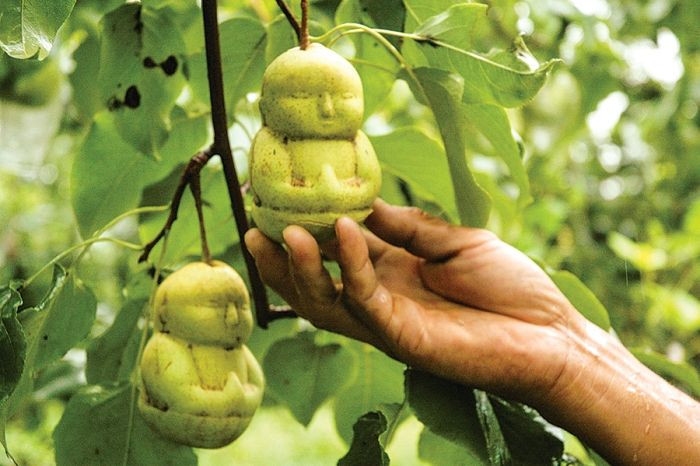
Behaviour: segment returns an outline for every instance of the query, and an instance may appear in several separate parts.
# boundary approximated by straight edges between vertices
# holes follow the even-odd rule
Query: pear
[[[264,385],[263,372],[255,358],[245,344],[252,331],[252,317],[247,289],[242,279],[234,269],[219,260],[209,263],[197,262],[186,265],[166,278],[156,290],[153,313],[155,332],[146,345],[140,363],[141,386],[138,408],[144,420],[152,429],[171,441],[200,448],[219,448],[232,442],[246,429],[262,400]]]
[[[359,75],[352,65],[338,54],[319,44],[310,44],[307,49],[293,48],[283,53],[270,63],[264,74],[260,102],[263,126],[254,139],[250,155],[251,189],[254,195],[253,218],[257,226],[268,236],[278,242],[282,241],[281,231],[290,224],[303,226],[320,241],[332,238],[334,233],[334,223],[340,216],[349,216],[359,222],[365,219],[371,211],[370,206],[379,193],[381,178],[379,163],[370,141],[360,129],[364,109],[362,85]]]
[[[212,261],[211,263],[199,262],[190,263],[168,276],[158,288],[154,299],[154,322],[156,330],[181,338],[193,343],[231,347],[235,346],[246,341],[252,332],[253,322],[248,292],[245,284],[239,274],[231,267],[221,261]]]
[[[141,363],[142,386],[138,407],[146,423],[153,429],[172,441],[200,448],[218,448],[230,443],[242,434],[262,400],[264,380],[261,368],[245,344],[229,351],[221,347],[193,344],[167,334],[157,333],[149,341],[145,349]]]

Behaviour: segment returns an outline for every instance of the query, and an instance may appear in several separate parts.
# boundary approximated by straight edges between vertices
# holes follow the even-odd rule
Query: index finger
[[[415,255],[434,262],[446,261],[457,254],[463,249],[477,245],[493,235],[485,230],[454,226],[415,207],[404,207],[391,205],[378,198],[373,205],[373,212],[365,221],[365,225],[380,238],[394,246],[401,247]]]

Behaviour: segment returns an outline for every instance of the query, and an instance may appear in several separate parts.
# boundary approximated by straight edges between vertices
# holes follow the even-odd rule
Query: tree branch
[[[269,322],[278,318],[295,317],[295,314],[288,312],[270,312],[270,307],[268,301],[265,287],[261,280],[254,260],[247,248],[243,239],[249,227],[240,186],[238,179],[228,136],[228,126],[226,113],[220,50],[219,32],[216,0],[202,0],[202,5],[208,78],[210,95],[212,123],[214,132],[214,142],[211,149],[212,153],[220,156],[222,163],[232,210],[236,223],[241,248],[245,262],[251,287],[258,325],[263,328],[267,328]]]
[[[164,225],[156,237],[144,246],[142,255],[137,259],[139,263],[143,262],[147,260],[152,250],[171,228],[177,218],[180,204],[185,190],[192,182],[194,178],[198,179],[200,171],[207,163],[212,155],[211,148],[207,150],[200,152],[192,157],[184,169],[177,186],[171,202],[169,215]],[[197,196],[193,189],[193,194],[195,197],[195,204],[201,203],[201,197],[198,201]]]
[[[276,0],[277,4],[283,13],[294,30],[297,37],[297,41],[301,43],[302,37],[302,31],[301,27],[299,23],[284,0]]]

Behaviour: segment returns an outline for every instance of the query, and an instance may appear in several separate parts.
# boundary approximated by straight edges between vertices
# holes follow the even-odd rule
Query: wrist
[[[609,460],[616,464],[700,464],[700,405],[641,364],[616,338],[585,320],[571,335],[571,344],[566,366],[551,390],[534,405],[549,420],[572,432]]]

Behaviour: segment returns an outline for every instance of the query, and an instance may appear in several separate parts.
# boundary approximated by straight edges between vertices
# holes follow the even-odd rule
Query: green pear
[[[154,325],[156,330],[184,339],[192,343],[233,347],[247,341],[252,331],[253,321],[247,288],[239,274],[231,267],[221,261],[212,261],[211,263],[199,262],[190,263],[168,276],[158,288],[154,299]]]
[[[201,448],[218,448],[232,442],[244,431],[262,400],[264,381],[263,373],[257,361],[245,345],[230,350],[217,346],[199,345],[162,333],[155,333],[145,347],[140,366],[142,385],[138,406],[143,418],[150,427],[172,441]]]
[[[319,44],[310,44],[306,50],[294,48],[285,52],[271,62],[264,74],[260,102],[260,108],[264,125],[256,135],[251,148],[250,159],[251,187],[254,198],[252,216],[257,226],[269,237],[281,243],[283,229],[290,224],[302,225],[321,242],[334,236],[334,223],[340,216],[348,216],[360,222],[371,212],[370,206],[379,193],[381,178],[379,163],[370,141],[360,129],[363,116],[363,90],[358,73],[349,62],[336,53]]]

